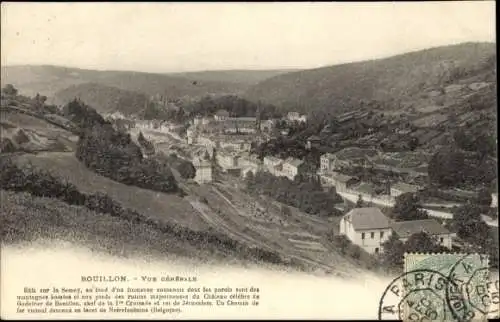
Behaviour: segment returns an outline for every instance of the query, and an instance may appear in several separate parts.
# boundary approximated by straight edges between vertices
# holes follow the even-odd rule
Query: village
[[[238,186],[250,173],[255,176],[258,172],[265,172],[276,177],[284,177],[291,181],[301,176],[317,178],[326,192],[333,189],[344,201],[335,207],[344,213],[336,229],[353,243],[372,254],[383,253],[383,245],[394,232],[404,243],[412,234],[424,231],[437,240],[441,246],[451,249],[458,245],[455,241],[456,235],[446,228],[445,222],[453,218],[451,209],[462,204],[437,198],[429,198],[422,202],[423,209],[429,214],[429,219],[405,221],[394,221],[387,217],[381,210],[394,207],[397,197],[407,193],[417,194],[426,188],[429,155],[422,151],[408,152],[382,152],[374,148],[346,147],[335,153],[325,153],[320,155],[319,166],[313,173],[304,160],[291,157],[283,159],[269,154],[261,158],[252,152],[252,148],[270,140],[277,134],[283,136],[288,134],[286,130],[276,131],[276,122],[281,121],[292,124],[307,123],[307,116],[296,112],[290,112],[281,120],[261,120],[257,117],[231,117],[228,111],[220,109],[213,116],[196,116],[190,121],[188,126],[155,120],[139,120],[129,121],[127,127],[134,137],[141,133],[161,150],[181,152],[180,156],[190,160],[196,170],[194,181],[200,185],[210,184],[221,178]],[[382,185],[369,181],[358,173],[359,169],[379,170],[398,174],[398,176],[384,178]],[[318,136],[312,136],[307,139],[305,148],[310,149],[320,144]],[[497,227],[497,221],[483,214],[483,219],[489,226]],[[496,209],[498,201],[498,193],[491,193],[491,207]],[[161,144],[166,135],[175,139],[176,144]],[[353,117],[356,113],[347,113],[339,117],[340,122]],[[346,204],[356,204],[361,201],[364,207],[359,208],[345,208]],[[124,119],[123,115],[116,114],[107,116],[113,119]],[[452,193],[465,194],[469,192],[457,190]],[[284,224],[280,219],[274,222]],[[272,221],[272,215],[267,219]]]

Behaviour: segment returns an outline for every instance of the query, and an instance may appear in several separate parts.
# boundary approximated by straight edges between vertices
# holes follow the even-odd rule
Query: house
[[[307,149],[311,150],[310,149],[319,147],[321,142],[321,138],[315,135],[312,135],[307,139],[306,148]]]
[[[196,141],[197,136],[197,132],[195,128],[191,127],[190,127],[186,130],[187,144],[196,144],[197,140]]]
[[[215,113],[214,118],[217,121],[223,121],[229,118],[230,115],[229,112],[223,109],[220,109]]]
[[[335,158],[334,154],[330,153],[327,153],[320,156],[320,171],[323,172],[327,172],[333,170],[333,163],[335,159]]]
[[[261,120],[260,123],[260,130],[263,132],[271,132],[273,129],[275,125],[275,121],[273,120]]]
[[[216,154],[216,158],[217,164],[221,167],[223,172],[236,172],[240,170],[239,160],[240,156],[234,151],[230,150],[218,150]]]
[[[401,182],[399,182],[390,186],[390,193],[391,197],[395,198],[403,194],[408,193],[416,193],[421,189],[418,185],[413,185]]]
[[[388,240],[392,233],[391,222],[378,208],[372,207],[366,208],[354,208],[342,217],[340,221],[340,234],[346,235],[353,243],[359,246],[369,253],[375,254],[383,252],[383,243]]]
[[[491,208],[495,208],[498,207],[498,193],[492,193],[491,196],[492,197]]]
[[[219,144],[221,148],[226,149],[232,149],[236,151],[249,151],[251,148],[251,142],[242,139],[238,140],[231,140],[227,138],[220,140]]]
[[[193,160],[193,165],[196,170],[196,172],[194,180],[200,184],[207,183],[213,181],[213,172],[212,165],[208,151],[206,151],[200,156],[196,156]]]
[[[283,163],[282,170],[282,174],[292,180],[299,174],[301,174],[305,172],[305,164],[302,160],[290,157],[286,159]]]
[[[319,174],[321,184],[325,187],[336,187],[337,192],[341,192],[345,191],[358,181],[355,177],[342,174],[341,173],[332,171],[333,172],[324,172]]]
[[[366,165],[369,161],[377,152],[373,149],[363,149],[355,147],[349,147],[351,148],[346,148],[334,154],[328,153],[321,155],[320,160],[320,167],[321,171],[332,171],[340,168],[345,167],[349,168],[355,166],[362,166]]]
[[[193,121],[193,125],[197,126],[198,125],[202,124],[202,117],[198,115],[194,117]]]
[[[301,115],[300,113],[296,112],[289,112],[287,115],[287,120],[292,122],[294,121],[303,122],[303,123],[307,122],[307,116],[305,115]]]
[[[254,117],[241,117],[237,118],[229,118],[225,119],[222,128],[224,133],[240,133],[249,134],[257,132],[257,119]]]
[[[438,243],[442,246],[452,249],[452,242],[456,235],[455,233],[452,233],[437,221],[434,219],[423,219],[425,220],[420,220],[397,222],[392,223],[393,232],[397,234],[401,242],[406,242],[410,236],[416,233],[424,232],[437,239]]]
[[[278,176],[280,176],[282,171],[283,161],[282,159],[271,156],[265,156],[263,160],[264,165],[265,169],[273,175]]]
[[[239,161],[240,161],[241,167],[241,174],[242,178],[246,178],[247,174],[251,172],[255,175],[257,172],[261,170],[262,166],[262,162],[258,157],[257,155],[253,154],[246,154],[242,155]]]
[[[198,144],[202,145],[206,147],[215,148],[217,147],[217,141],[214,139],[208,136],[204,135],[199,135],[196,140]]]
[[[296,120],[298,120],[300,118],[300,114],[297,112],[289,112],[287,115],[287,119],[291,121]]]

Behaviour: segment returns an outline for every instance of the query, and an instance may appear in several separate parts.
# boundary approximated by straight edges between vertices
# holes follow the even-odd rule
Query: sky
[[[129,3],[25,3],[1,2],[1,65],[42,64],[104,70],[131,70],[151,72],[174,72],[206,70],[245,69],[312,68],[354,61],[380,58],[411,51],[444,45],[473,41],[495,42],[495,1],[458,1],[454,2],[418,2],[336,3],[332,2],[248,3]]]

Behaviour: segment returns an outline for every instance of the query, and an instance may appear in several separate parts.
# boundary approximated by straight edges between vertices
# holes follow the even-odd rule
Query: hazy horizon
[[[471,42],[495,42],[495,3],[491,1],[462,1],[458,2],[391,3],[156,3],[2,3],[2,49],[1,66],[42,65],[106,71],[130,71],[156,73],[173,73],[240,70],[310,69],[359,61],[378,59],[435,47]]]

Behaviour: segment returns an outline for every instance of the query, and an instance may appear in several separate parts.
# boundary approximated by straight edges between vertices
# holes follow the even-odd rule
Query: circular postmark
[[[419,321],[446,320],[450,315],[446,302],[446,291],[451,282],[446,275],[438,271],[430,269],[416,269],[405,273],[392,280],[385,290],[380,300],[379,304],[378,319],[381,320],[389,319],[393,320],[395,319],[407,321]]]
[[[452,266],[447,277],[451,281],[446,290],[446,302],[454,319],[459,321],[486,320],[490,309],[487,301],[491,293],[485,289],[492,284],[488,284],[489,280],[488,273],[488,261],[486,256],[478,254],[464,254]]]
[[[489,317],[494,317],[498,316],[499,308],[499,289],[500,287],[498,278],[495,280],[491,278],[492,276],[487,268],[480,268],[475,270],[470,278],[467,282],[465,288],[468,302],[476,310]]]

